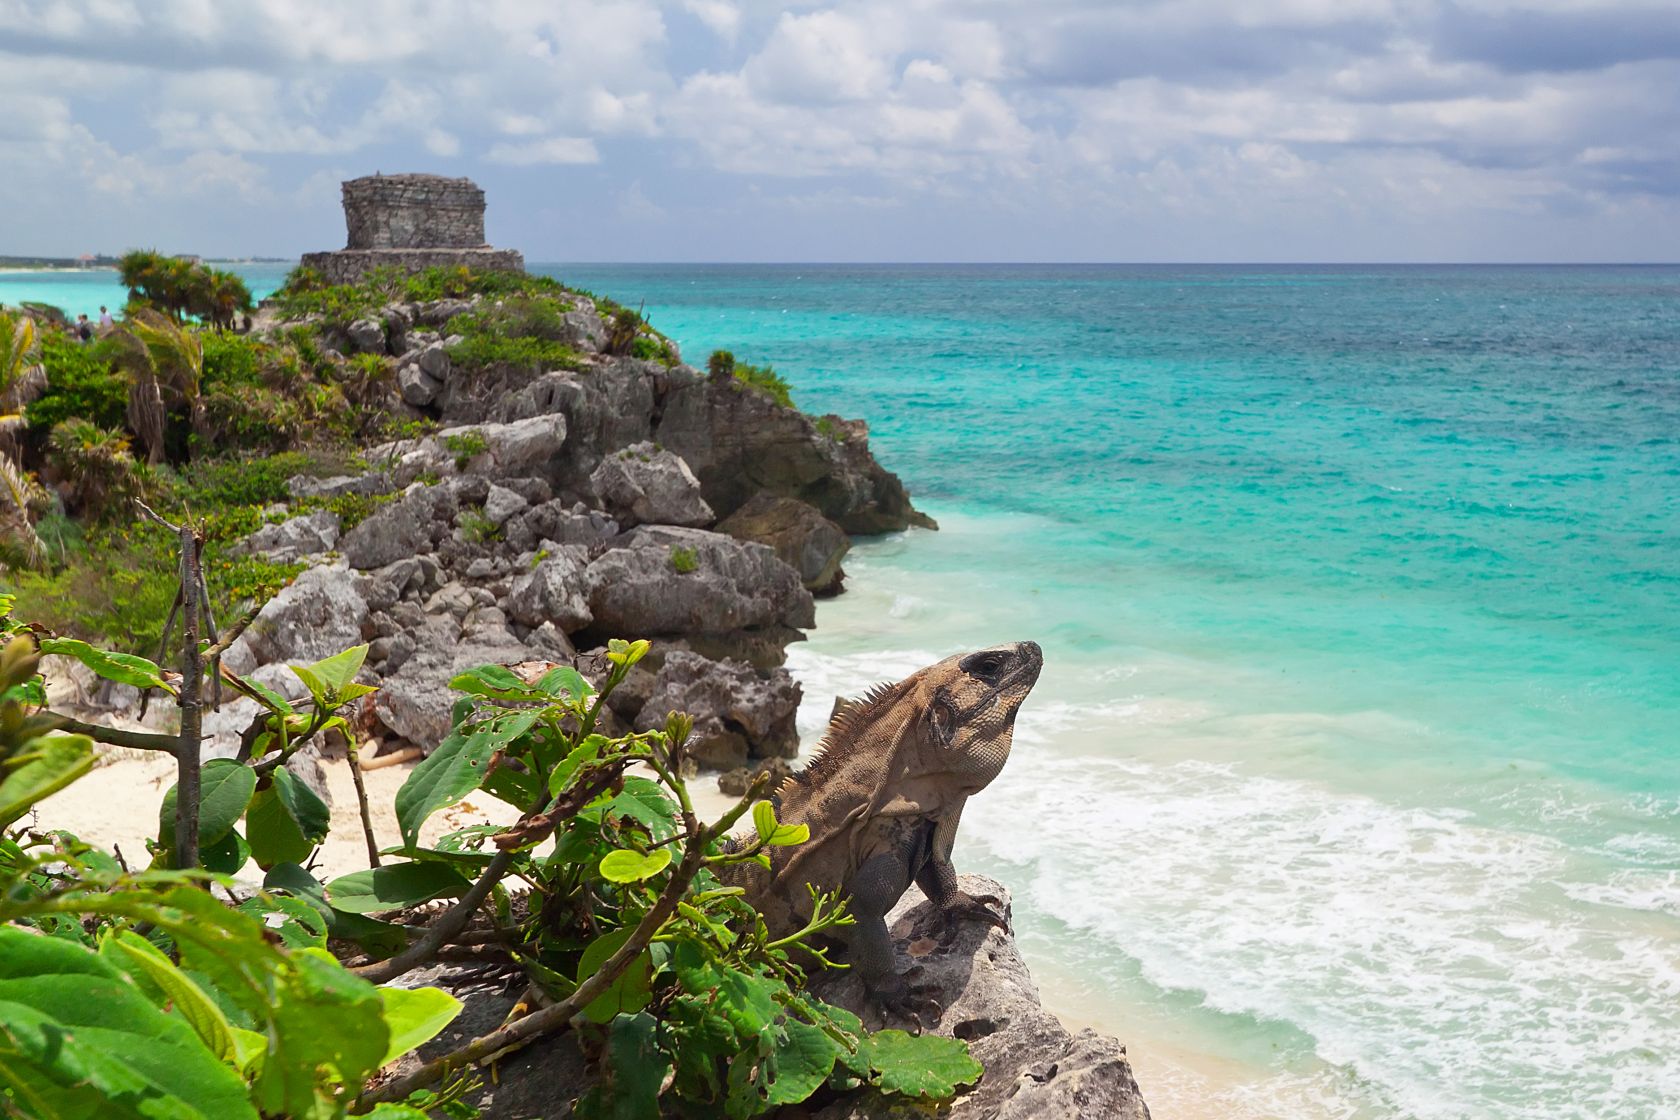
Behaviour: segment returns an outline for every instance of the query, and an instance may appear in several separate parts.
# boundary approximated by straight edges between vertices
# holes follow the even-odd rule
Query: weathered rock
[[[454,491],[447,486],[417,486],[400,499],[382,506],[344,536],[340,543],[340,551],[352,567],[359,569],[383,568],[405,558],[432,551],[435,543],[448,534],[458,507]]]
[[[762,773],[769,775],[763,790],[765,796],[773,794],[781,783],[793,773],[794,768],[786,759],[778,757],[763,760],[754,765],[741,767],[720,773],[717,778],[718,790],[725,795],[739,797],[746,793],[757,776]]]
[[[295,498],[319,497],[333,497],[346,494],[371,495],[389,493],[397,487],[390,477],[382,472],[358,476],[336,476],[325,478],[317,478],[305,475],[294,475],[287,480],[287,490]]]
[[[302,557],[330,551],[339,541],[340,516],[328,510],[319,511],[261,527],[237,545],[235,551],[262,556],[277,563],[294,561]]]
[[[866,424],[830,416],[815,421],[795,410],[784,408],[765,394],[737,381],[713,381],[688,371],[682,376],[672,373],[654,439],[684,458],[700,481],[705,499],[719,516],[728,517],[760,491],[805,501],[849,533],[872,534],[901,530],[911,525],[933,526],[932,521],[913,509],[899,479],[879,466],[868,450]]]
[[[434,437],[447,446],[450,437],[468,437],[469,432],[477,432],[487,446],[487,450],[469,460],[465,469],[474,473],[496,475],[530,473],[558,453],[566,440],[567,428],[563,415],[551,414],[505,423],[489,423],[459,426],[442,430]]]
[[[669,711],[687,712],[695,721],[687,750],[700,764],[720,767],[741,765],[750,757],[793,757],[799,748],[795,719],[802,691],[785,669],[777,669],[762,677],[742,661],[713,661],[683,650],[668,653],[633,724],[638,731],[663,727]]]
[[[347,329],[348,338],[356,350],[361,353],[383,354],[385,350],[386,338],[382,322],[372,319],[360,319],[351,323]]]
[[[816,595],[831,595],[840,592],[843,576],[841,560],[849,549],[850,540],[845,531],[808,504],[761,491],[717,526],[717,530],[739,539],[755,541],[770,546],[779,558],[799,572],[805,586]]]
[[[649,442],[642,442],[606,456],[591,475],[590,484],[605,509],[614,515],[626,529],[645,524],[662,524],[695,527],[710,524],[714,519],[712,511],[701,496],[699,483],[688,466],[680,457]]]
[[[362,627],[368,616],[368,605],[359,590],[357,577],[340,564],[307,569],[263,607],[261,611],[223,656],[224,663],[235,672],[249,673],[259,666],[279,662],[306,664],[338,653],[362,641]]]
[[[482,507],[483,516],[498,526],[505,524],[509,517],[526,509],[530,503],[516,491],[503,486],[492,484]]]
[[[431,403],[443,386],[440,380],[427,374],[417,363],[405,363],[398,370],[397,378],[399,390],[404,401],[413,406],[420,407]]]
[[[462,695],[449,689],[448,682],[463,671],[485,665],[515,664],[530,658],[528,649],[504,633],[489,642],[474,633],[458,640],[459,631],[446,617],[434,619],[414,637],[416,648],[401,667],[385,678],[379,692],[374,695],[374,712],[382,723],[400,736],[429,753],[449,732],[452,705]]]
[[[429,344],[419,351],[415,363],[424,374],[440,383],[447,380],[451,366],[450,354],[442,341]]]
[[[594,618],[588,600],[589,586],[585,552],[580,546],[564,546],[555,549],[526,575],[514,582],[505,600],[507,614],[523,625],[535,627],[551,622],[562,631],[569,633],[587,627]]]
[[[697,529],[650,526],[634,530],[626,547],[608,551],[592,562],[587,570],[589,603],[597,630],[609,631],[609,636],[708,633],[814,625],[814,604],[795,571],[778,559],[769,547]]]
[[[947,1115],[953,1120],[1149,1120],[1150,1114],[1137,1086],[1123,1044],[1088,1029],[1072,1034],[1041,1004],[1035,985],[1011,935],[975,918],[961,918],[947,947],[917,931],[932,919],[932,908],[914,885],[888,916],[899,971],[919,965],[918,984],[926,984],[944,1011],[935,1033],[965,1039],[986,1070],[978,1086],[956,1100]],[[817,1120],[922,1120],[926,1112],[906,1105],[886,1105],[880,1098],[864,1095],[833,1104],[816,1113]],[[820,976],[817,986],[823,996],[862,1015],[872,1030],[883,1026],[879,1012],[864,1001],[860,981],[848,972]],[[1008,901],[1008,891],[1000,883],[978,876],[960,876],[959,887],[974,896],[992,894]]]

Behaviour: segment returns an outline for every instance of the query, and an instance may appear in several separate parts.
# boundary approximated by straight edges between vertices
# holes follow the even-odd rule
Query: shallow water
[[[819,630],[790,653],[808,698],[801,725],[813,742],[834,695],[898,676],[957,649],[1031,637],[1046,647],[1046,671],[1020,722],[1013,762],[966,813],[958,861],[1012,884],[1024,950],[1093,1016],[1119,1027],[1141,1056],[1157,1039],[1222,1071],[1211,1083],[1167,1062],[1143,1087],[1163,1119],[1194,1094],[1206,1115],[1510,1120],[1680,1117],[1680,398],[1680,268],[1464,268],[565,266],[560,277],[647,310],[699,366],[714,345],[779,368],[806,410],[869,417],[876,451],[943,526],[859,545],[848,559],[848,594],[819,608]],[[14,277],[0,276],[0,301],[16,301]]]

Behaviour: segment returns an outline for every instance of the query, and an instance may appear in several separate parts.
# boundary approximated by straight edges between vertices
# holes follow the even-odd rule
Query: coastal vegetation
[[[777,937],[719,872],[808,837],[778,822],[761,778],[713,821],[702,820],[690,792],[694,719],[675,711],[651,728],[617,723],[607,702],[649,653],[649,642],[607,639],[599,674],[553,663],[533,673],[482,665],[452,674],[448,719],[394,799],[402,842],[382,848],[367,827],[368,868],[332,877],[308,869],[332,822],[322,798],[288,766],[310,744],[338,743],[359,779],[357,716],[379,694],[367,644],[291,665],[292,691],[222,661],[266,602],[305,568],[245,547],[253,532],[325,510],[343,531],[398,512],[405,493],[300,488],[297,483],[377,470],[372,445],[438,447],[437,473],[506,451],[476,425],[437,433],[437,411],[399,403],[397,363],[384,355],[392,300],[431,304],[453,364],[472,375],[590,367],[570,340],[595,325],[595,352],[674,366],[677,349],[639,313],[535,277],[441,269],[335,287],[298,272],[257,331],[242,334],[167,299],[160,279],[95,341],[81,343],[43,314],[8,315],[7,460],[19,484],[5,521],[0,602],[0,1116],[466,1117],[481,1061],[551,1035],[571,1034],[594,1070],[576,1105],[580,1117],[653,1118],[669,1114],[752,1117],[861,1092],[920,1106],[944,1101],[982,1072],[961,1040],[876,1031],[810,991],[806,971],[829,965],[821,936],[850,922],[840,899],[819,895],[806,928]],[[104,747],[168,754],[177,771],[145,854],[106,852],[53,828],[41,801],[85,776]],[[494,962],[526,980],[522,1015],[494,1031],[414,1058],[461,1010],[449,993],[390,984],[440,959]],[[174,711],[169,731],[122,730],[47,707],[41,658],[58,657]],[[216,694],[256,706],[238,757],[200,762],[201,719]],[[470,794],[506,802],[520,817],[513,827],[473,826],[423,840],[422,827]],[[464,547],[502,536],[484,496],[454,522]],[[668,565],[695,581],[713,571],[695,546],[670,546]],[[734,372],[742,400],[774,388]],[[582,326],[565,319],[585,299],[596,313]],[[535,550],[533,586],[557,563]],[[357,348],[372,318],[380,348]]]

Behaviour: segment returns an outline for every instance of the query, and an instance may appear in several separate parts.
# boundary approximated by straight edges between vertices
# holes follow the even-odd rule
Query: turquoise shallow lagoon
[[[832,699],[961,648],[1026,637],[1045,645],[1047,670],[1021,721],[1011,766],[967,812],[958,861],[1014,886],[1018,932],[1053,993],[1128,1039],[1159,1115],[1638,1120],[1680,1116],[1680,449],[1680,268],[848,266],[558,266],[544,270],[647,311],[697,365],[714,346],[778,367],[805,410],[868,417],[877,453],[943,526],[859,545],[848,560],[849,593],[819,608],[819,628],[790,659],[808,694],[802,725],[812,742]],[[1150,1063],[1155,1046],[1207,1060]],[[0,275],[0,301],[16,301],[18,277]]]

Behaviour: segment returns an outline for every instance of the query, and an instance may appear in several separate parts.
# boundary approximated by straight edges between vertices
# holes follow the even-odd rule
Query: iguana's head
[[[1001,769],[1009,754],[1015,720],[1021,705],[1037,681],[1043,662],[1042,651],[1036,642],[1024,641],[953,656],[918,672],[908,682],[920,702],[923,746],[935,752],[949,769],[975,778],[979,787],[990,781]]]

